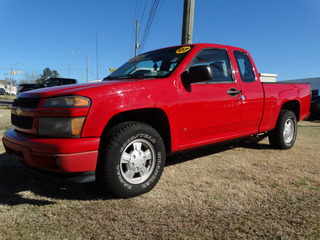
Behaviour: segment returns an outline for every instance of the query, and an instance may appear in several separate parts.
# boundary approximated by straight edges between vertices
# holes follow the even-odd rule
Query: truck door
[[[189,65],[186,71],[192,66],[199,65],[209,65],[213,73],[213,78],[209,81],[191,84],[183,87],[179,93],[180,108],[179,113],[179,129],[180,149],[190,147],[220,140],[228,136],[236,135],[241,131],[240,127],[241,123],[241,107],[240,94],[236,92],[241,90],[239,84],[234,78],[227,50],[221,49],[204,49],[196,55]]]
[[[262,85],[258,78],[258,74],[255,68],[255,66],[249,55],[245,52],[238,51],[234,51],[234,55],[236,60],[238,69],[235,75],[241,85],[242,93],[241,92],[242,112],[242,117],[241,121],[242,123],[241,128],[244,133],[250,133],[254,134],[257,133],[262,117],[263,112],[264,96]]]

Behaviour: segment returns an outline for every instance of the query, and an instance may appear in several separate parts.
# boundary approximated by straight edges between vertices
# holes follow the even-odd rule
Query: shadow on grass
[[[238,141],[225,143],[221,143],[203,147],[195,148],[197,149],[188,150],[170,155],[167,157],[166,166],[169,166],[182,163],[188,161],[210,155],[219,153],[230,150],[236,148],[257,149],[271,149],[270,145],[266,144],[263,144],[256,142],[248,140],[247,141],[243,140],[242,141]]]
[[[87,200],[110,199],[112,197],[107,196],[98,188],[94,182],[91,183],[77,184],[64,181],[55,180],[37,175],[37,174],[32,173],[21,164],[18,159],[10,155],[4,153],[0,155],[0,204],[3,204],[11,206],[23,204],[27,204],[41,206],[57,203],[55,200],[67,199],[70,200]],[[43,198],[49,198],[44,200]]]
[[[92,200],[109,200],[113,198],[102,192],[95,182],[78,184],[64,181],[55,180],[32,173],[23,166],[16,157],[4,153],[0,155],[0,204],[3,204],[11,206],[23,204],[28,204],[37,206],[41,206],[55,204],[57,200],[77,200],[81,201]],[[198,158],[226,151],[235,148],[266,149],[270,148],[269,145],[261,144],[257,144],[250,142],[234,142],[232,143],[220,144],[207,147],[204,147],[189,151],[185,151],[181,153],[168,156],[166,166],[178,164]]]

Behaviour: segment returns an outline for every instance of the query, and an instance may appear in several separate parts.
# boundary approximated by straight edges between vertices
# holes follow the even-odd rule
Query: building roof
[[[310,88],[313,90],[319,90],[320,88],[320,77],[315,77],[313,78],[307,78],[301,79],[289,80],[290,82],[303,83],[308,83],[310,84]]]

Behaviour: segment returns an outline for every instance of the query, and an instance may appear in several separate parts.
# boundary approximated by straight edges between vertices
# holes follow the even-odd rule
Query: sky
[[[12,76],[17,80],[24,80],[29,75],[41,74],[46,67],[58,71],[61,77],[75,78],[80,82],[86,82],[86,57],[89,64],[89,81],[104,78],[110,74],[109,68],[117,68],[134,56],[135,32],[135,22],[139,19],[139,43],[142,39],[153,1],[149,0],[30,0],[0,0],[0,79],[10,78],[11,66],[15,70],[20,70],[21,74]],[[193,43],[215,43],[240,47],[249,51],[254,60],[259,72],[278,74],[278,80],[286,80],[316,77],[320,77],[320,0],[226,0],[222,1],[214,0],[195,0]],[[139,50],[143,52],[165,47],[177,45],[181,43],[183,8],[183,0],[160,0],[159,5],[146,42]]]

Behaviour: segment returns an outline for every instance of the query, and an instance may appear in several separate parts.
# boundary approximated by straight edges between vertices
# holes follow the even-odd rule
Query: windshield
[[[169,76],[182,60],[189,52],[193,46],[182,46],[177,47],[173,47],[154,51],[145,53],[138,56],[130,60],[103,80],[125,79],[132,78],[158,78],[165,77]]]
[[[55,86],[62,85],[62,80],[61,80],[57,78],[51,78],[47,80],[42,83],[41,85],[45,87],[51,87]]]

